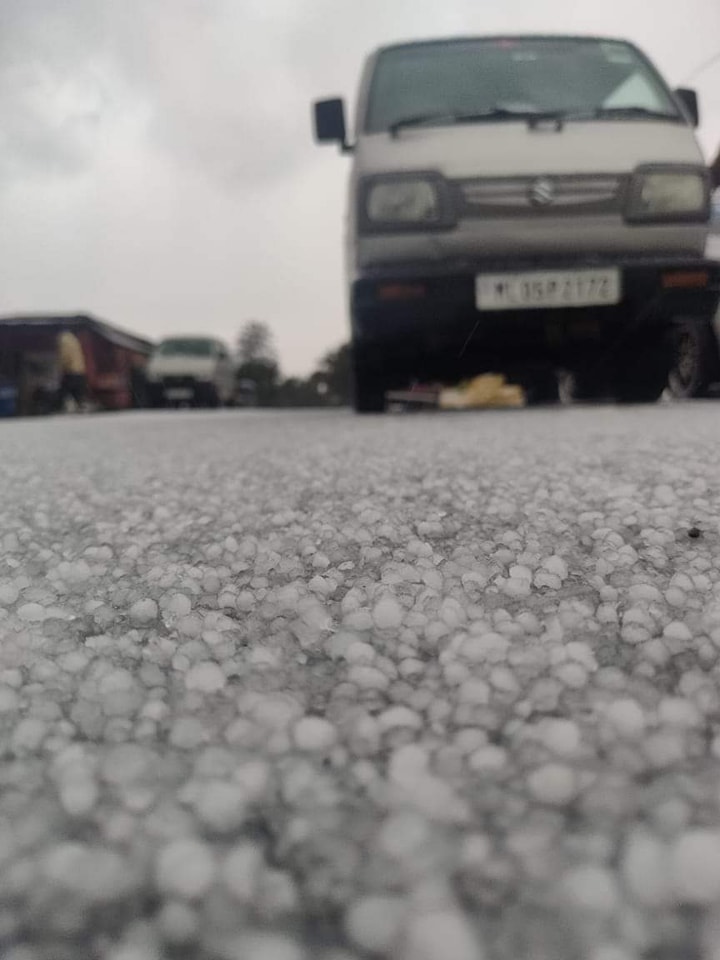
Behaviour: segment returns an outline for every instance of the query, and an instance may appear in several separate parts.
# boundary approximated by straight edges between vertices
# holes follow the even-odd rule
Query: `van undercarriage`
[[[379,268],[354,283],[352,290],[352,317],[358,411],[383,410],[385,391],[405,387],[411,381],[449,383],[484,372],[505,373],[525,387],[529,402],[553,402],[558,397],[556,372],[562,370],[571,373],[577,400],[609,395],[620,401],[654,401],[662,394],[672,362],[673,338],[681,325],[710,323],[720,297],[720,263],[690,257],[612,260],[622,277],[622,297],[616,305],[480,311],[477,304],[477,277],[485,273],[502,274],[503,265],[489,260],[463,270],[429,270],[427,265],[407,264]],[[512,271],[578,270],[580,263],[566,261],[512,262]]]

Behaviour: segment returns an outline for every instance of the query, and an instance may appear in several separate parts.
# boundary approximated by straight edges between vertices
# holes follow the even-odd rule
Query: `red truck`
[[[143,389],[145,365],[154,348],[151,341],[126,332],[92,315],[27,315],[0,317],[0,404],[4,415],[36,415],[53,410],[53,399],[59,380],[57,365],[57,337],[63,329],[70,329],[81,342],[86,363],[89,401],[97,408],[107,410],[121,410],[144,405]]]

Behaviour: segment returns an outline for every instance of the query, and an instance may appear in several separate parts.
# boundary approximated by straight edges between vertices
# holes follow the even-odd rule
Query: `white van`
[[[146,372],[149,397],[151,406],[197,406],[213,408],[231,403],[234,396],[235,367],[227,346],[220,340],[203,336],[179,336],[165,339],[159,343],[150,360]]]
[[[671,335],[680,321],[709,325],[717,303],[720,265],[704,258],[710,211],[710,180],[692,128],[699,123],[697,95],[689,89],[672,92],[649,60],[630,42],[598,38],[523,36],[440,40],[394,45],[375,52],[365,64],[355,116],[355,142],[348,143],[344,103],[340,98],[315,103],[315,132],[318,142],[334,142],[353,156],[347,229],[347,262],[357,411],[382,411],[386,391],[414,381],[453,381],[485,371],[504,372],[525,387],[529,402],[556,402],[559,370],[568,371],[574,397],[589,398],[609,393],[621,401],[650,402],[662,395],[671,363]]]

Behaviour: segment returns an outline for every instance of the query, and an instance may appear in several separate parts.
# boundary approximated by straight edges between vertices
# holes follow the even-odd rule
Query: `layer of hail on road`
[[[343,414],[146,415],[5,423],[0,431],[0,741],[4,759],[0,797],[0,954],[9,960],[156,960],[174,947],[208,960],[294,960],[527,958],[633,960],[664,946],[679,956],[714,957],[720,947],[720,659],[720,418],[713,404],[636,410],[531,411],[359,421]]]

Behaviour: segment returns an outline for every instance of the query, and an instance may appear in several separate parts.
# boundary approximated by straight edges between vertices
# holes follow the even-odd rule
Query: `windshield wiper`
[[[451,113],[441,113],[437,112],[409,116],[395,121],[389,125],[388,130],[392,136],[396,136],[401,129],[409,127],[438,124],[439,125],[456,122],[456,115]]]
[[[601,107],[584,110],[515,110],[503,107],[495,107],[489,110],[469,113],[451,112],[432,112],[401,118],[390,125],[388,129],[392,136],[396,136],[400,130],[411,127],[439,125],[463,124],[525,120],[531,128],[541,123],[554,121],[560,130],[566,121],[576,121],[617,118],[622,119],[642,118],[674,121],[680,119],[677,114],[665,111],[654,110],[640,106]]]
[[[464,113],[456,112],[440,112],[420,114],[400,119],[391,124],[388,129],[392,136],[396,136],[400,130],[407,127],[492,122],[518,120],[524,120],[533,125],[538,122],[552,120],[560,122],[564,119],[564,113],[560,111],[533,111],[517,110],[501,107],[495,107],[485,111]]]
[[[655,110],[639,106],[623,106],[605,107],[601,106],[586,111],[568,112],[564,115],[565,119],[572,120],[626,118],[642,118],[674,121],[680,119],[677,114],[665,111]]]

